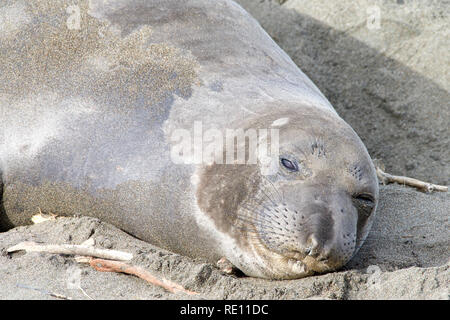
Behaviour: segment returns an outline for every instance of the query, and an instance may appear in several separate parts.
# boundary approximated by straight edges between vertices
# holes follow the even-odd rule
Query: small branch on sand
[[[403,176],[397,176],[389,174],[385,172],[378,167],[376,167],[377,176],[383,184],[396,183],[409,186],[414,187],[418,189],[429,193],[434,191],[447,192],[449,188],[446,186],[437,185],[430,183],[421,181],[416,179]]]
[[[100,259],[96,259],[89,257],[78,257],[76,260],[79,262],[87,263],[91,266],[98,271],[105,272],[112,272],[123,273],[133,275],[138,277],[150,283],[161,287],[172,293],[181,292],[190,295],[195,295],[199,293],[187,290],[180,285],[163,278],[159,279],[154,276],[144,269],[137,266],[133,266],[123,262]]]
[[[95,269],[104,272],[115,272],[128,274],[136,276],[150,283],[161,287],[172,293],[181,292],[190,295],[195,295],[199,293],[187,290],[180,285],[165,279],[158,279],[147,271],[140,267],[127,264],[121,261],[127,261],[132,259],[133,255],[129,253],[114,250],[104,249],[100,249],[92,247],[92,241],[88,241],[80,245],[40,245],[34,242],[22,242],[14,246],[7,249],[7,253],[24,250],[27,252],[44,252],[48,253],[74,255],[77,262],[83,263],[87,263]],[[63,298],[61,295],[57,298]]]
[[[34,242],[22,242],[7,249],[8,254],[9,253],[23,250],[27,252],[44,252],[56,254],[76,255],[96,257],[104,259],[116,260],[123,261],[130,261],[134,256],[130,253],[120,251],[105,249],[100,249],[88,246],[80,245],[71,245],[67,244],[57,245],[52,244],[48,245],[41,245]]]

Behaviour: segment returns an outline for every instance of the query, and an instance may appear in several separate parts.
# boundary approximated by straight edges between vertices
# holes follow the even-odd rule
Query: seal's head
[[[365,147],[353,129],[334,113],[314,108],[305,108],[299,115],[285,114],[260,118],[255,126],[259,128],[275,128],[279,130],[279,153],[271,156],[271,162],[263,164],[260,160],[256,165],[246,164],[215,164],[204,167],[197,195],[199,205],[203,212],[213,220],[217,230],[232,239],[224,247],[224,255],[247,275],[279,279],[300,278],[314,273],[336,270],[345,264],[359,249],[368,233],[378,201],[378,184],[374,167]],[[271,170],[267,171],[267,166],[271,166]]]

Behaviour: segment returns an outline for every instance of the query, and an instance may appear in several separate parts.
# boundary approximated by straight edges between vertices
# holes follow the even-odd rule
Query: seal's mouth
[[[276,279],[296,279],[310,276],[316,273],[324,273],[336,270],[336,266],[328,259],[321,257],[314,257],[308,254],[308,250],[306,248],[303,252],[297,251],[292,251],[279,253],[264,247],[259,246],[260,257],[264,257],[265,263],[265,277]]]
[[[307,245],[303,246],[298,244],[299,249],[283,250],[277,250],[277,248],[269,247],[266,242],[262,241],[259,237],[252,237],[250,242],[253,248],[264,261],[265,277],[276,279],[294,279],[301,278],[312,275],[316,273],[323,273],[335,271],[344,265],[344,261],[338,260],[332,255],[330,250],[317,245],[317,241],[308,241]]]
[[[293,273],[298,274],[296,273],[300,274],[308,272],[309,269],[308,266],[302,261],[306,258],[307,254],[296,251],[291,251],[283,255],[283,257],[289,269],[291,269]]]
[[[310,270],[306,264],[303,261],[291,258],[290,257],[287,261],[287,265],[293,274],[307,274],[309,270],[310,271],[314,271],[312,270]]]
[[[284,254],[283,255],[289,259],[297,260],[301,261],[302,260],[308,255],[309,251],[308,248],[307,250],[306,248],[304,253],[297,251],[291,251]]]
[[[320,272],[320,273],[334,270],[335,268],[331,262],[327,257],[318,256],[314,257],[310,254],[312,253],[310,249],[305,249],[304,252],[293,251],[283,254],[284,257],[289,268],[295,273],[300,272],[298,271],[305,272],[311,271],[316,272]]]

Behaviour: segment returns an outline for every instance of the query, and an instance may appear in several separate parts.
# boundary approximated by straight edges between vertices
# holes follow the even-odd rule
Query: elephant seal
[[[378,183],[370,156],[356,133],[341,119],[321,92],[265,32],[258,23],[237,4],[228,0],[149,1],[145,0],[85,1],[32,1],[8,0],[0,5],[0,112],[0,134],[1,220],[4,227],[24,225],[40,210],[61,215],[90,215],[111,223],[140,239],[181,254],[215,261],[224,257],[249,276],[279,279],[297,278],[340,268],[356,253],[368,233],[378,201]],[[203,161],[204,146],[219,146],[222,142],[217,137],[226,130],[245,131],[244,144],[234,135],[225,145],[232,145],[230,161],[225,161],[225,152]],[[250,129],[257,131],[257,158],[250,144]],[[240,147],[244,150],[244,163],[237,161]],[[185,148],[187,144],[195,149],[191,154]],[[259,153],[263,145],[271,152]]]

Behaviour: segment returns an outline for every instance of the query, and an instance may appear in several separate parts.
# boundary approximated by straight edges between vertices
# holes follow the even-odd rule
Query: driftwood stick
[[[134,256],[130,253],[114,250],[94,248],[89,246],[64,244],[60,245],[51,244],[47,245],[41,245],[34,242],[22,242],[7,249],[7,253],[23,250],[27,252],[44,252],[56,254],[76,255],[85,256],[98,257],[98,258],[115,260],[124,261],[130,261]]]
[[[95,269],[104,272],[115,272],[128,274],[136,276],[150,283],[161,287],[172,293],[181,292],[190,295],[195,295],[199,293],[187,290],[178,284],[165,279],[158,279],[147,271],[140,267],[127,264],[121,261],[127,261],[132,259],[133,255],[129,253],[114,250],[100,249],[85,245],[41,245],[34,242],[22,242],[7,249],[7,253],[23,250],[27,252],[43,252],[57,254],[63,254],[74,255],[76,262],[87,263]]]
[[[383,184],[396,183],[411,186],[426,192],[431,192],[436,191],[445,192],[449,191],[447,186],[436,185],[431,183],[421,181],[413,178],[402,176],[397,176],[389,174],[385,172],[378,167],[376,168],[377,175]]]
[[[87,259],[77,259],[77,261],[89,263],[92,267],[98,271],[105,272],[115,272],[128,274],[136,276],[150,283],[161,287],[172,293],[181,292],[190,295],[195,295],[199,293],[187,290],[180,285],[163,278],[159,279],[151,274],[146,270],[142,268],[137,266],[133,266],[123,262],[100,259],[89,258]]]

